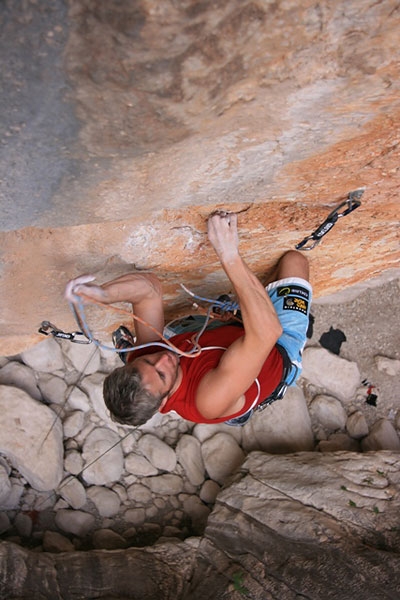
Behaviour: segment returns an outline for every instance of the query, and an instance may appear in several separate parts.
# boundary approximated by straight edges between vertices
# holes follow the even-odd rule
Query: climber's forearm
[[[162,298],[162,289],[161,284],[157,277],[150,273],[129,273],[100,285],[93,284],[94,277],[90,276],[82,276],[70,281],[67,285],[65,293],[66,298],[71,302],[75,302],[78,296],[84,299],[98,301],[105,304],[111,304],[119,302],[130,302],[135,308],[142,303],[150,301],[156,298]]]
[[[131,273],[119,277],[100,286],[102,290],[105,304],[110,304],[120,302],[130,302],[134,307],[144,301],[148,301],[156,297],[162,298],[162,287],[160,282],[156,276],[150,273]]]
[[[162,333],[164,325],[164,317],[162,291],[161,283],[156,276],[150,273],[130,273],[100,285],[93,285],[94,276],[81,276],[69,282],[66,287],[65,296],[69,302],[76,303],[78,298],[89,301],[96,301],[105,304],[112,304],[120,302],[127,302],[132,304],[133,314],[141,320],[135,320],[134,327],[138,344],[154,341],[160,337],[156,332]]]
[[[247,336],[253,336],[255,340],[259,339],[260,351],[264,344],[269,345],[270,338],[278,339],[282,332],[282,328],[275,310],[269,297],[261,283],[248,267],[238,252],[234,257],[232,256],[226,261],[223,255],[220,259],[222,265],[234,288],[240,307],[245,331]]]

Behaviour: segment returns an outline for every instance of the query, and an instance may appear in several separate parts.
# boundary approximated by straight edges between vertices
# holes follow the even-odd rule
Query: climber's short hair
[[[103,386],[103,394],[105,403],[111,414],[112,420],[122,424],[136,426],[141,425],[148,421],[158,410],[162,401],[162,396],[155,396],[143,388],[140,375],[137,369],[129,365],[115,369],[105,378]]]

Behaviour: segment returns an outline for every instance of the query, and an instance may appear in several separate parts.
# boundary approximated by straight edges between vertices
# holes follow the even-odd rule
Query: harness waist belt
[[[256,411],[262,410],[273,402],[282,398],[286,392],[288,386],[286,382],[292,368],[292,363],[285,348],[279,344],[276,344],[276,348],[277,348],[282,357],[283,365],[283,369],[281,381],[272,393],[268,397],[255,407]]]

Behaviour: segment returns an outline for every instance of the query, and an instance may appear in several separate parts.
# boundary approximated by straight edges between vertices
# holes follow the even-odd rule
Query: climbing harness
[[[349,214],[361,205],[360,199],[366,188],[360,188],[349,193],[347,199],[336,207],[328,216],[322,224],[312,233],[295,246],[296,250],[307,251],[311,250],[321,242],[323,236],[325,236],[332,228],[336,223],[338,219]],[[341,212],[340,212],[343,207],[348,207]],[[310,240],[314,242],[310,244],[307,244]]]
[[[88,339],[77,339],[77,336],[87,336],[81,331],[77,331],[68,333],[63,331],[48,321],[42,321],[41,325],[38,332],[47,336],[51,335],[56,338],[66,339],[74,343],[83,344],[90,344],[92,340]]]
[[[212,312],[215,314],[220,316],[226,313],[232,313],[235,317],[239,309],[239,303],[232,298],[226,294],[219,296],[217,300],[197,295],[194,293],[183,284],[181,283],[180,285],[185,292],[193,298],[201,302],[204,302],[212,305]]]

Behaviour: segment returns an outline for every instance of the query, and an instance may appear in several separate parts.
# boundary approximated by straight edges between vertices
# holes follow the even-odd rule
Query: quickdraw
[[[349,214],[350,213],[361,205],[360,199],[366,188],[360,188],[351,192],[350,192],[347,199],[336,207],[328,216],[322,224],[310,235],[305,238],[299,243],[295,247],[297,250],[306,251],[312,250],[315,246],[319,244],[324,236],[329,232],[336,223],[338,219]],[[310,240],[314,241],[311,245],[307,244]],[[343,207],[348,207],[341,212],[340,212]]]
[[[44,335],[51,335],[56,338],[66,339],[74,343],[83,344],[89,344],[93,341],[87,338],[84,332],[78,331],[68,333],[63,331],[48,321],[42,321],[41,325],[38,332]],[[77,336],[82,336],[86,337],[86,340],[81,339],[77,339]]]

